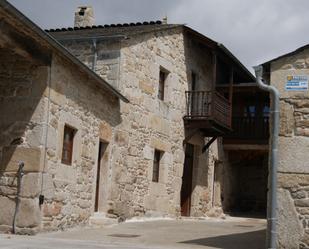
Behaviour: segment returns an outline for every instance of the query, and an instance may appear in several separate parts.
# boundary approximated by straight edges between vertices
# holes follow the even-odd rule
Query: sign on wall
[[[288,77],[287,75],[287,80],[285,88],[286,91],[307,91],[308,89],[308,76],[304,76],[294,75],[295,76],[290,75]]]

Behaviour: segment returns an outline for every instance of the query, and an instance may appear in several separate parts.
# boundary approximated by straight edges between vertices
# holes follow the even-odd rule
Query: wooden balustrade
[[[228,100],[221,95],[217,92],[213,91],[187,91],[186,94],[187,107],[186,114],[184,118],[187,122],[192,122],[206,120],[204,121],[210,120],[216,122],[217,125],[221,125],[226,128],[231,128],[231,106]]]

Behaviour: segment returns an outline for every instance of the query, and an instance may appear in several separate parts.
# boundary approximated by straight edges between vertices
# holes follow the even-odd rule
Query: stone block
[[[145,209],[152,210],[154,210],[156,204],[155,199],[153,196],[148,195],[144,197],[144,205]]]
[[[300,207],[309,207],[309,199],[307,198],[305,199],[303,199],[295,200],[295,206]]]
[[[157,198],[156,201],[156,211],[157,211],[164,213],[168,213],[169,207],[169,199],[165,197],[161,198]]]
[[[168,143],[159,139],[155,138],[153,138],[150,143],[153,148],[160,150],[164,152],[170,152],[171,150],[171,145]]]
[[[155,199],[160,196],[161,197],[165,195],[167,195],[166,188],[165,184],[155,182],[151,182],[149,188],[149,196],[150,196]]]
[[[309,120],[305,119],[304,120],[300,120],[296,122],[296,124],[297,126],[306,127],[308,128],[309,126]]]
[[[77,178],[77,174],[76,169],[71,166],[65,165],[59,165],[56,171],[55,179],[62,180],[66,182],[71,182],[75,183]]]
[[[111,126],[107,123],[106,122],[102,122],[100,125],[99,132],[100,139],[105,140],[103,141],[110,142],[111,140],[112,134],[112,130]]]
[[[27,144],[31,147],[38,147],[42,145],[43,139],[43,135],[42,137],[43,131],[43,126],[41,125],[37,125],[32,128],[32,129],[27,131],[26,134],[26,140]]]
[[[279,137],[279,148],[278,152],[279,160],[278,170],[282,172],[297,173],[309,173],[308,160],[309,162],[309,152],[308,154],[309,146],[309,138],[305,137],[298,136],[296,137]]]
[[[144,81],[139,81],[139,87],[144,93],[152,95],[153,93],[154,95],[155,90],[153,86],[151,84]]]
[[[46,217],[53,217],[58,216],[61,212],[61,208],[62,210],[63,204],[60,202],[55,202],[51,203],[45,203],[43,206],[43,216]]]
[[[52,88],[50,88],[50,98],[52,102],[56,103],[56,104],[61,106],[65,106],[67,101],[66,96],[63,94],[58,92]]]
[[[117,130],[119,131],[115,132],[115,142],[120,146],[124,146],[128,145],[129,141],[129,136],[128,132],[122,131]]]
[[[301,190],[294,192],[291,194],[294,200],[295,199],[302,199],[307,197],[307,195],[306,191],[302,190]]]
[[[40,160],[41,160],[42,151],[38,148],[29,148],[12,146],[10,147],[5,147],[3,150],[2,154],[2,158],[0,168],[0,172],[16,172],[18,169],[18,165],[20,161],[23,161],[25,165],[24,167],[24,171],[27,172],[27,171],[32,172],[37,172],[41,170]]]
[[[40,173],[28,173],[24,175],[22,179],[21,191],[20,195],[23,197],[29,197],[33,198],[38,196],[40,192],[40,186],[41,188],[40,181]]]
[[[297,127],[295,131],[295,135],[298,136],[300,136],[309,137],[309,128],[303,128]]]
[[[42,123],[46,121],[47,107],[48,106],[47,102],[47,98],[41,98],[37,105],[36,104],[35,110],[32,114],[31,118],[31,122],[36,123]]]
[[[298,215],[295,208],[293,201],[290,194],[288,190],[279,189],[278,192],[278,234],[279,248],[298,249],[300,239],[301,239],[304,233],[304,230],[298,218]]]
[[[42,184],[42,193],[45,197],[45,201],[46,200],[50,199],[49,200],[53,198],[55,194],[55,189],[52,176],[50,174],[46,173],[44,173],[42,179],[40,174],[40,184]]]
[[[57,130],[54,127],[50,126],[48,127],[47,142],[47,147],[50,149],[56,150],[57,146],[58,142],[59,143],[57,134]]]
[[[173,164],[173,157],[172,153],[166,152],[165,152],[162,157],[161,160],[161,162],[165,164],[167,167]]]
[[[279,173],[278,176],[278,186],[281,188],[293,189],[297,189],[301,186],[309,186],[309,175],[307,174],[293,174]]]
[[[20,206],[18,214],[16,219],[16,223],[18,227],[36,227],[40,225],[41,219],[41,212],[39,206],[39,202],[38,198],[31,199],[27,199],[21,198]]]
[[[2,225],[6,225],[11,226],[13,221],[13,217],[16,204],[15,203],[15,199],[7,198],[9,197],[0,196],[0,211],[1,209],[0,216],[0,224]]]
[[[151,147],[147,145],[146,144],[143,150],[143,154],[144,158],[149,160],[153,160],[154,156],[154,149]]]
[[[16,187],[8,186],[0,186],[0,195],[2,196],[6,196],[10,195],[11,196],[15,196],[17,191]]]
[[[293,132],[294,128],[294,118],[293,111],[294,113],[293,106],[285,102],[281,102],[280,105],[280,129],[279,134],[282,136],[291,136]]]
[[[169,134],[170,127],[168,123],[164,118],[157,115],[151,115],[149,119],[149,127],[153,129],[154,131],[159,132],[166,135],[170,135]]]
[[[184,163],[184,159],[185,155],[184,154],[184,150],[180,149],[179,149],[175,151],[174,156],[174,161],[175,163],[179,163],[183,164]]]

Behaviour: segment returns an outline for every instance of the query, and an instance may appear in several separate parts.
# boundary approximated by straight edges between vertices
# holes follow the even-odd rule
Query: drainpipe
[[[277,182],[278,148],[279,120],[279,91],[273,86],[268,85],[264,83],[262,78],[263,72],[263,68],[262,65],[254,67],[256,75],[256,80],[259,88],[270,93],[272,98],[271,101],[271,107],[270,112],[272,119],[271,131],[271,135],[269,161],[269,167],[268,190],[268,195],[267,218],[267,234],[266,245],[268,249],[276,249],[277,241]]]
[[[24,164],[24,162],[20,161],[18,166],[17,177],[17,189],[16,200],[16,204],[13,218],[12,229],[12,233],[15,234],[16,232],[16,218],[19,210],[20,200],[21,183],[22,177],[24,174],[23,170]]]

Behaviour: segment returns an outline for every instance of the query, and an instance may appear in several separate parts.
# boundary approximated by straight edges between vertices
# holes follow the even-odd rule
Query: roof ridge
[[[163,21],[158,20],[156,21],[151,21],[137,22],[125,23],[111,24],[99,25],[95,25],[83,27],[75,27],[59,28],[45,29],[46,32],[54,32],[69,31],[90,29],[105,28],[110,28],[129,27],[139,26],[156,25],[166,25],[161,22]]]

